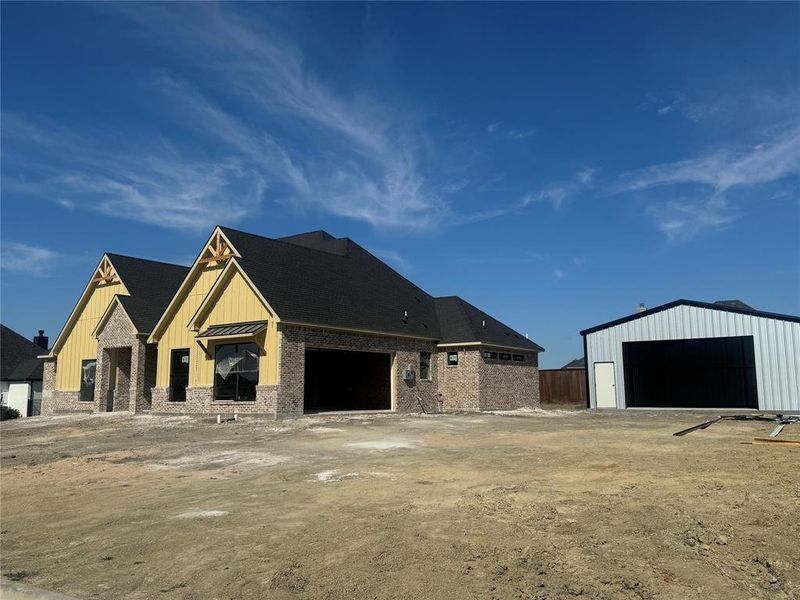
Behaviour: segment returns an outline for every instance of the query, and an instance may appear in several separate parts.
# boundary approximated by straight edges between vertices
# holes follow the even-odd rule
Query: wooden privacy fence
[[[586,386],[584,369],[548,369],[539,371],[540,379],[540,396],[541,404],[568,404],[572,405],[579,404],[586,405]]]

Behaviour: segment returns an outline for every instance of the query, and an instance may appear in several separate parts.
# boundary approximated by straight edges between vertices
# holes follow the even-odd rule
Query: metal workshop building
[[[634,408],[753,409],[784,412],[800,412],[800,317],[758,311],[739,301],[700,302],[687,300],[678,300],[581,331],[583,337],[587,384],[587,405],[591,408]]]

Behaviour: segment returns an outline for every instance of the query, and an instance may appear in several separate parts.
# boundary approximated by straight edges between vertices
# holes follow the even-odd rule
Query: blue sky
[[[800,4],[244,4],[2,4],[2,322],[29,336],[42,326],[54,338],[104,250],[188,264],[217,222],[272,237],[321,228],[357,241],[434,295],[458,294],[544,345],[543,366],[557,367],[583,352],[578,330],[628,314],[641,302],[653,306],[681,297],[709,301],[736,297],[766,311],[800,313]]]

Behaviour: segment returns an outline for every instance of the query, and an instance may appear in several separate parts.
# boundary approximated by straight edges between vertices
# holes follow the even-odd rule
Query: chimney
[[[644,303],[640,303],[637,309],[637,313],[641,313],[646,311],[647,309]]]
[[[39,330],[38,335],[33,337],[33,343],[39,346],[47,351],[48,347],[49,338],[46,336],[44,336],[44,330]]]

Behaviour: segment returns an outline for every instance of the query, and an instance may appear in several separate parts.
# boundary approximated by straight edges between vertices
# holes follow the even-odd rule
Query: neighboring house
[[[48,337],[44,336],[44,331],[40,330],[32,342],[4,325],[0,325],[0,403],[16,410],[24,417],[38,415],[40,411],[42,388],[42,360],[36,357],[47,352]]]
[[[284,415],[333,410],[375,410],[416,411],[501,409],[538,405],[538,345],[458,297],[433,298],[351,240],[317,231],[276,240],[217,226],[190,269],[106,253],[54,346],[45,365],[43,412],[120,410],[189,413],[245,412]]]
[[[624,317],[583,331],[588,383],[587,404],[593,408],[739,408],[800,412],[800,317],[759,311],[737,300],[709,303],[686,300],[676,301]]]
[[[580,357],[569,362],[562,367],[562,369],[585,369],[585,357]]]

